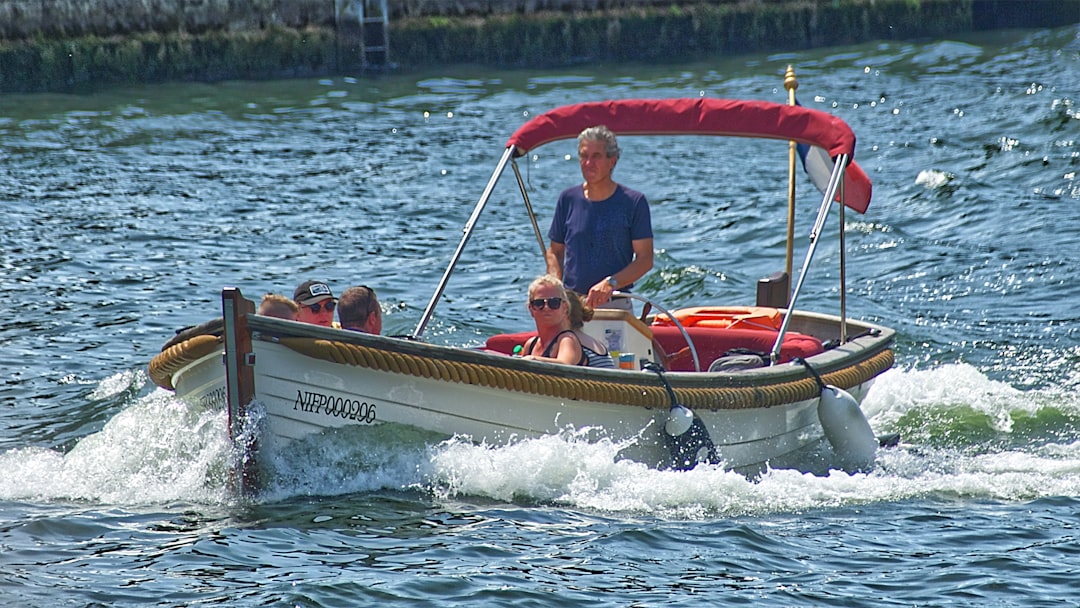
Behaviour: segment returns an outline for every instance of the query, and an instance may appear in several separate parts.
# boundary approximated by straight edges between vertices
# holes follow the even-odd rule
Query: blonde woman
[[[587,360],[579,339],[571,327],[570,316],[570,305],[567,292],[559,279],[551,275],[544,275],[534,280],[529,286],[527,307],[536,324],[537,336],[529,339],[523,347],[522,356],[527,359],[572,365],[585,365]]]

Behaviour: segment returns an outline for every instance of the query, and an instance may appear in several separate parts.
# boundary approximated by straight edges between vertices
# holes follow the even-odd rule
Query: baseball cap
[[[294,301],[302,305],[310,305],[328,299],[333,299],[334,297],[329,287],[324,283],[316,281],[305,281],[294,291]]]

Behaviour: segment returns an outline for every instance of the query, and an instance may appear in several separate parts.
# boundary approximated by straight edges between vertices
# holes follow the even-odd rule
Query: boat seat
[[[523,346],[528,339],[537,335],[537,331],[532,331],[528,331],[513,333],[500,334],[489,337],[486,342],[485,349],[512,356],[515,346]]]
[[[745,349],[767,355],[771,351],[778,332],[758,329],[722,328],[703,326],[686,327],[694,343],[702,370],[707,370],[711,363],[728,352],[737,349]],[[693,358],[683,336],[675,325],[652,325],[651,329],[657,342],[667,354],[663,363],[668,371],[694,371]],[[822,341],[812,336],[789,332],[783,341],[779,359],[782,364],[796,357],[809,357],[824,351]],[[500,334],[489,337],[485,345],[486,349],[508,355],[512,354],[515,346],[522,345],[531,337],[537,334],[534,330],[524,332]]]
[[[749,329],[712,327],[699,325],[685,328],[694,343],[702,370],[707,370],[712,362],[733,350],[742,349],[766,355],[770,353],[779,332],[755,328]],[[652,325],[654,338],[668,355],[665,367],[670,371],[694,371],[693,358],[683,335],[675,325]],[[778,362],[783,363],[798,357],[806,358],[824,352],[822,342],[815,337],[788,331],[782,343]]]

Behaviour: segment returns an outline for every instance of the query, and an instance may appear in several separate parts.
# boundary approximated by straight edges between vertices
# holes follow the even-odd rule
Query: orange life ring
[[[702,306],[679,309],[673,312],[673,316],[685,327],[700,327],[758,329],[772,331],[778,331],[784,318],[777,308],[750,306],[738,307]],[[673,321],[665,314],[659,314],[652,321],[653,325],[674,325]]]

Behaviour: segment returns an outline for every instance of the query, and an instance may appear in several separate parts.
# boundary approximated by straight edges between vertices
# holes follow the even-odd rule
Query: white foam
[[[947,184],[955,178],[952,174],[938,170],[924,170],[920,171],[916,178],[915,183],[923,186],[928,189],[933,190],[941,187]]]
[[[140,370],[127,370],[115,374],[99,382],[95,388],[90,394],[90,398],[96,400],[112,398],[127,390],[140,390],[146,383],[146,375]]]
[[[231,444],[226,439],[224,413],[195,410],[164,391],[156,390],[115,415],[99,432],[86,436],[67,454],[40,448],[13,450],[0,455],[0,499],[62,499],[124,504],[162,503],[176,500],[217,503],[227,499],[227,466]]]
[[[443,441],[407,428],[385,425],[342,429],[289,444],[282,450],[263,440],[260,464],[271,480],[259,498],[267,503],[299,495],[335,495],[391,489],[419,492],[447,502],[475,497],[519,504],[548,504],[600,512],[690,518],[801,511],[933,496],[963,496],[1011,501],[1080,494],[1080,438],[1021,442],[993,450],[983,449],[977,438],[958,438],[959,446],[942,447],[905,439],[898,448],[879,450],[876,469],[868,474],[815,476],[788,470],[771,470],[754,480],[704,464],[689,472],[655,470],[618,457],[624,445],[586,440],[586,432],[568,432],[500,447],[477,445],[460,438]],[[0,500],[81,500],[113,504],[157,504],[177,501],[216,504],[232,502],[228,475],[237,457],[226,437],[224,413],[189,406],[160,389],[136,400],[66,454],[36,447],[0,453]],[[927,420],[926,424],[960,406],[993,420],[993,431],[1008,438],[1010,414],[1020,410],[1035,416],[1041,407],[1053,407],[1067,414],[1080,412],[1077,398],[1044,391],[1021,391],[991,379],[969,365],[955,364],[924,370],[891,370],[879,378],[864,403],[875,433],[891,432],[900,420]]]
[[[962,404],[994,416],[1004,426],[1008,426],[1008,410],[1020,408],[1030,411],[1033,406],[1033,401],[1025,397],[1024,393],[1004,383],[992,380],[969,364],[949,364],[927,370],[911,370],[905,371],[894,368],[876,378],[873,387],[862,403],[862,409],[875,429],[890,426],[901,416],[915,409],[941,407]]]

